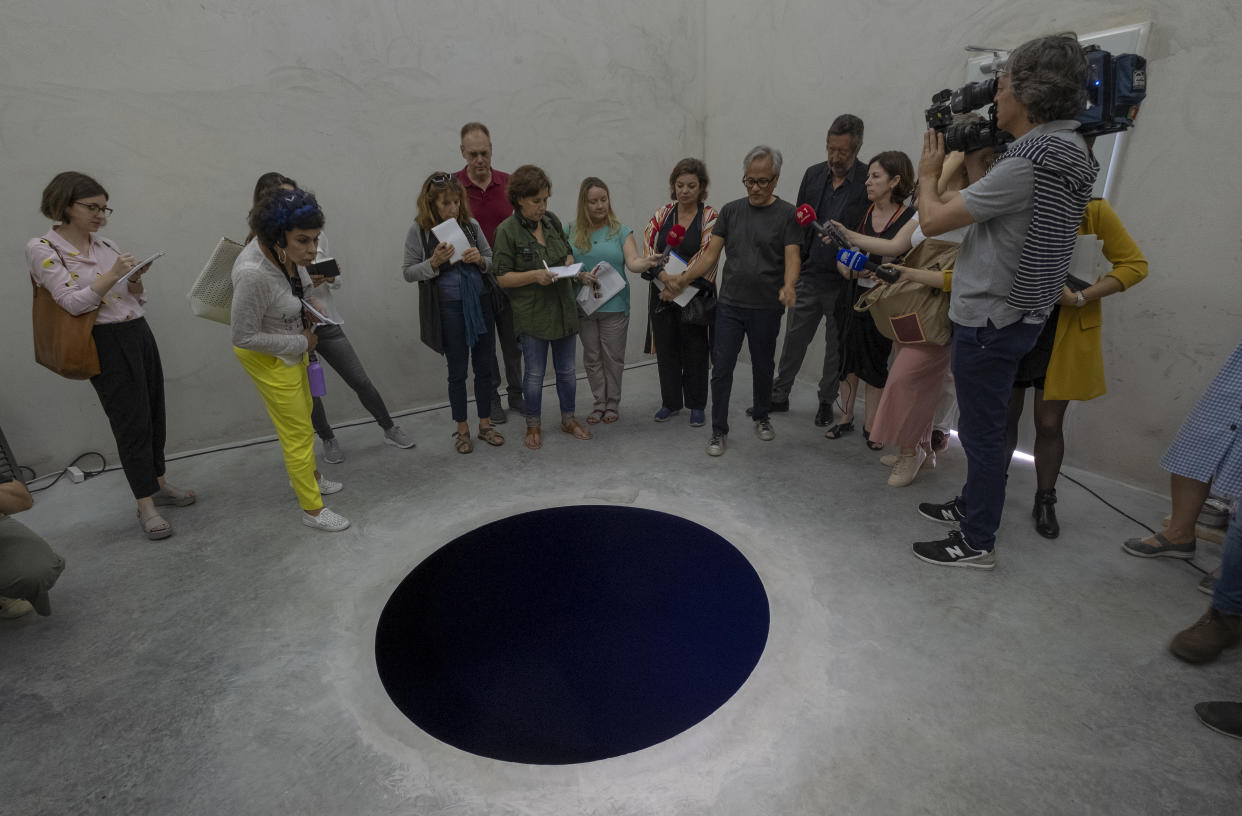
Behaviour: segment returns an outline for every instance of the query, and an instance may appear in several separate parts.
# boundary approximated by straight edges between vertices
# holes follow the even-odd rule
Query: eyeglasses
[[[451,174],[440,172],[432,175],[429,179],[430,184],[437,187],[443,187],[448,185],[452,177]]]
[[[95,204],[89,204],[79,201],[74,203],[84,207],[92,214],[97,214],[102,213],[106,216],[110,216],[115,212],[112,208]]]
[[[741,182],[747,187],[757,187],[761,188],[766,187],[771,184],[774,180],[773,178],[764,178],[744,177]]]

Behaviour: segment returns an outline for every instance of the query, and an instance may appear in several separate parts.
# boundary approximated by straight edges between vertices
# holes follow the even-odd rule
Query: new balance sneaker
[[[755,422],[755,432],[757,437],[762,441],[771,441],[776,437],[770,421],[771,420],[765,419]]]
[[[327,463],[335,464],[342,463],[345,459],[338,440],[335,437],[323,440],[323,453],[322,458]]]
[[[717,457],[723,455],[726,449],[726,445],[727,435],[723,434],[714,433],[711,438],[707,446],[706,450],[709,456]]]
[[[655,414],[653,417],[654,421],[660,423],[669,421],[673,416],[678,414],[680,410],[675,410],[664,406],[662,406]]]
[[[324,506],[318,515],[312,515],[306,512],[302,512],[302,521],[306,526],[329,532],[338,532],[347,529],[350,525],[349,520]]]
[[[913,554],[921,560],[935,565],[990,570],[994,568],[996,562],[994,550],[976,550],[969,545],[959,530],[951,530],[946,539],[927,542],[917,542],[913,544]]]
[[[704,409],[691,409],[690,414],[690,419],[689,424],[693,427],[703,427],[706,423]]]
[[[406,435],[404,431],[398,425],[394,425],[384,431],[385,443],[401,449],[409,449],[415,447],[416,443]]]
[[[959,525],[965,518],[965,514],[960,505],[960,496],[943,504],[923,503],[918,504],[918,512],[923,517],[936,522],[952,525]]]

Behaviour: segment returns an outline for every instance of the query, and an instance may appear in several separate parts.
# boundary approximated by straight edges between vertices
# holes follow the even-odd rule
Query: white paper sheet
[[[596,289],[590,285],[583,285],[576,298],[578,304],[586,315],[592,314],[625,288],[625,281],[621,274],[610,264],[606,262],[599,262],[592,271],[597,275],[599,297],[596,297]]]
[[[667,276],[674,277],[683,274],[689,264],[676,253],[669,251],[669,261],[665,264],[664,272]],[[686,306],[698,293],[699,289],[689,285],[682,293],[675,298],[673,302],[682,307]],[[653,281],[659,290],[663,291],[665,286],[658,278]]]
[[[459,261],[464,253],[471,247],[470,243],[460,225],[455,219],[449,219],[433,227],[432,232],[441,243],[450,243],[454,248],[454,254],[450,259],[450,263]]]
[[[577,276],[584,266],[582,263],[576,263],[570,266],[544,266],[555,275],[557,279],[573,278]]]
[[[310,314],[319,321],[319,324],[326,325],[343,325],[329,316],[315,307],[311,302],[304,298],[300,301]]]

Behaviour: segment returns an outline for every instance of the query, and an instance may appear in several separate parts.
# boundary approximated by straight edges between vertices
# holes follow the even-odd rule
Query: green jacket
[[[508,295],[513,309],[515,331],[545,340],[555,340],[577,333],[579,329],[579,316],[571,281],[563,279],[547,286],[534,283],[504,290]],[[561,265],[572,252],[560,222],[554,214],[547,212],[542,221],[545,245],[539,244],[533,233],[518,222],[516,215],[506,218],[497,228],[493,250],[493,269],[500,278],[510,272],[523,272],[542,268],[545,262],[549,267]]]

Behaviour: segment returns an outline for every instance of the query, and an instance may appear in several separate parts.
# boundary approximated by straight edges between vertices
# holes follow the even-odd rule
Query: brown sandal
[[[593,439],[592,433],[585,428],[574,419],[571,419],[567,422],[562,422],[561,429],[565,433],[573,435],[576,439],[585,440]]]
[[[585,421],[589,424],[599,424],[602,420],[604,422],[605,412],[602,408],[594,410],[587,416]]]
[[[148,539],[154,541],[169,538],[173,533],[171,526],[156,510],[145,516],[138,509],[137,513],[141,528]]]
[[[525,446],[529,449],[534,450],[538,450],[542,447],[541,434],[541,430],[540,426],[527,426],[525,434]]]
[[[455,431],[453,434],[455,450],[460,454],[467,454],[473,452],[473,444],[471,440],[469,432]]]
[[[478,439],[482,440],[492,446],[500,446],[504,444],[504,438],[492,425],[485,428],[480,427],[478,434]]]

